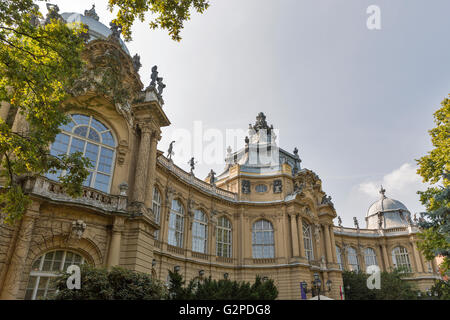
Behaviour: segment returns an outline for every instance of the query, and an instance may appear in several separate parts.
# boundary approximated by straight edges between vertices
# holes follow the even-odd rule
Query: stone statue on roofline
[[[99,17],[96,13],[95,8],[95,4],[93,4],[91,9],[89,10],[85,10],[84,13],[85,16],[90,17],[95,20],[98,21],[99,21]]]

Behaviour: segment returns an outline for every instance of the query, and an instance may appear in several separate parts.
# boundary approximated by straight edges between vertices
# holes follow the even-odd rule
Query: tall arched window
[[[52,285],[51,280],[57,276],[60,272],[65,272],[70,265],[80,265],[85,262],[84,258],[79,254],[69,251],[59,250],[46,253],[33,262],[31,271],[25,294],[25,300],[29,300],[42,299],[55,292],[55,289]]]
[[[337,245],[336,247],[336,252],[337,260],[339,267],[340,270],[343,270],[343,266],[342,259],[341,250]]]
[[[347,252],[348,259],[348,263],[350,271],[360,271],[359,261],[356,249],[352,247],[348,247]]]
[[[253,258],[274,258],[274,236],[273,227],[270,221],[264,220],[259,220],[253,224],[252,233],[253,254]]]
[[[393,263],[395,267],[407,272],[412,272],[412,270],[408,252],[406,248],[400,246],[395,248],[394,248],[392,252],[392,257]]]
[[[312,235],[311,226],[308,224],[304,222],[303,223],[303,238],[305,253],[308,260],[309,261],[314,260],[313,246],[312,239]]]
[[[217,256],[226,257],[232,257],[232,226],[230,221],[225,217],[223,216],[218,219],[217,229],[216,242],[216,248]]]
[[[364,253],[364,259],[366,267],[373,265],[378,265],[375,251],[371,248],[365,248]]]
[[[173,200],[172,202],[169,219],[168,234],[168,244],[173,246],[182,247],[183,245],[184,220],[184,210],[181,204],[178,200]]]
[[[160,221],[161,203],[161,196],[157,188],[155,186],[153,190],[152,209],[154,214],[155,220],[155,222],[159,225],[160,225]],[[154,234],[155,239],[159,239],[159,230],[156,230]]]
[[[57,157],[68,154],[80,152],[86,157],[90,159],[92,167],[88,169],[89,175],[82,185],[97,189],[104,192],[110,192],[111,177],[113,172],[116,143],[110,129],[91,116],[76,114],[71,114],[69,123],[60,127],[61,131],[56,137],[54,142],[51,147],[50,154]],[[58,180],[58,177],[66,173],[59,171],[56,174],[48,173],[47,177],[54,180]]]
[[[206,214],[202,211],[198,209],[194,211],[194,219],[192,229],[192,251],[203,253],[207,253],[207,219]]]

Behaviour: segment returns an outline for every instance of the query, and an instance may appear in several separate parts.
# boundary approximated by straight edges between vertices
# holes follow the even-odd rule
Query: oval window
[[[267,189],[267,185],[261,184],[258,185],[257,184],[255,188],[256,192],[261,192],[259,193],[266,192],[268,188]]]

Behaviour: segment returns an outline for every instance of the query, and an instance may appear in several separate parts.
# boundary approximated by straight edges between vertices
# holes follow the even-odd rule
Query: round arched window
[[[412,270],[408,252],[406,248],[400,246],[395,248],[394,248],[392,252],[392,258],[394,266],[399,269],[403,272],[412,272]]]
[[[55,289],[52,285],[52,279],[59,275],[61,273],[65,272],[70,265],[82,265],[86,260],[80,255],[72,251],[58,250],[48,252],[41,256],[32,263],[32,268],[26,290],[25,300],[29,300],[42,299],[55,292]]]
[[[216,241],[216,246],[217,256],[226,257],[232,257],[232,226],[230,221],[225,217],[223,216],[218,219]]]
[[[50,154],[57,157],[68,154],[80,152],[86,157],[90,159],[92,167],[88,169],[89,175],[82,185],[97,189],[104,192],[109,192],[114,165],[115,149],[116,143],[110,129],[91,116],[76,114],[71,114],[69,123],[60,127],[61,131],[56,137],[54,142],[51,147]],[[47,174],[48,178],[55,180],[60,176],[66,173],[60,171],[55,174]]]
[[[253,258],[257,259],[266,258],[274,258],[274,232],[273,228],[272,223],[266,220],[259,220],[253,224],[252,233]]]
[[[194,211],[194,219],[192,229],[192,251],[203,253],[207,253],[207,237],[208,239],[207,230],[207,219],[206,214],[202,211],[198,209]]]

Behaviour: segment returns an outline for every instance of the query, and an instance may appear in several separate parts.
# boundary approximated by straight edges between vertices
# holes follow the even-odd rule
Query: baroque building
[[[317,272],[324,283],[331,280],[331,291],[324,293],[334,299],[340,299],[343,270],[365,270],[368,265],[377,265],[383,270],[401,267],[409,270],[407,281],[414,281],[422,291],[430,287],[439,276],[435,261],[426,261],[416,247],[418,227],[408,210],[401,202],[387,198],[382,188],[380,199],[369,207],[366,219],[367,229],[360,228],[356,220],[354,229],[332,224],[337,214],[330,197],[322,189],[322,182],[315,172],[302,167],[297,148],[292,154],[277,146],[275,130],[269,126],[263,113],[258,114],[255,125],[250,125],[244,148],[236,151],[228,150],[224,171],[217,175],[213,172],[203,181],[180,168],[158,148],[162,128],[171,125],[164,111],[163,91],[164,85],[156,67],[152,69],[151,83],[145,88],[139,77],[139,56],[131,57],[120,36],[119,28],[112,24],[110,29],[101,23],[92,8],[83,14],[61,13],[66,22],[82,22],[89,27],[89,40],[83,55],[87,63],[86,71],[79,83],[80,93],[70,114],[71,122],[63,127],[50,148],[51,154],[58,155],[81,151],[93,164],[81,197],[72,198],[65,194],[56,178],[65,172],[28,178],[24,190],[33,199],[22,219],[12,226],[0,224],[0,298],[5,299],[39,299],[52,292],[49,280],[72,264],[89,263],[98,267],[120,266],[150,274],[157,279],[167,282],[168,270],[178,270],[187,280],[204,277],[253,282],[256,275],[273,279],[279,291],[279,299],[301,299],[300,283],[306,281],[309,285]],[[96,84],[112,65],[120,82],[115,85],[127,93],[118,100],[116,88],[99,91]],[[14,113],[7,102],[2,102],[0,116],[17,128],[26,128],[26,121],[20,113]]]

